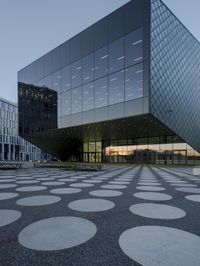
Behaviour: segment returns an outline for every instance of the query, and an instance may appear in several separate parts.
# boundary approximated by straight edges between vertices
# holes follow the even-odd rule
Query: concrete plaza
[[[200,177],[193,176],[191,168],[187,167],[125,166],[107,166],[98,172],[74,171],[62,171],[55,169],[36,168],[4,171],[0,171],[0,266],[43,266],[102,265],[109,266],[148,265],[152,266],[159,265],[178,266],[199,265],[200,261]]]

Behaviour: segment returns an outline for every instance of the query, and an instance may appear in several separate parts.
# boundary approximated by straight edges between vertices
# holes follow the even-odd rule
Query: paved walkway
[[[109,168],[100,172],[87,172],[61,171],[53,169],[27,169],[0,171],[0,266],[44,266],[48,265],[57,266],[67,266],[78,265],[89,266],[102,265],[109,266],[144,265],[155,266],[159,265],[170,266],[200,266],[200,177],[192,176],[192,168],[148,167],[117,167]]]

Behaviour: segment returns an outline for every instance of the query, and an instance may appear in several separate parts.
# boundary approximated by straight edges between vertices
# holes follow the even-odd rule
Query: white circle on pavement
[[[113,184],[122,185],[126,185],[130,184],[130,182],[124,181],[110,181],[109,184]]]
[[[190,265],[195,266],[199,266],[200,256],[200,237],[191,233],[177,229],[169,227],[159,226],[140,226],[129,229],[122,233],[119,239],[119,244],[123,252],[129,257],[138,263],[142,265],[155,266],[179,266],[186,266]]]
[[[188,200],[190,200],[196,202],[200,202],[200,195],[188,195],[184,197]]]
[[[51,193],[56,194],[73,194],[81,192],[83,190],[76,188],[59,188],[51,190],[50,191]]]
[[[46,177],[42,178],[36,178],[36,180],[41,181],[52,181],[56,179],[51,177],[47,178],[49,177]]]
[[[6,192],[4,193],[0,193],[0,200],[1,200],[11,199],[16,197],[20,194],[16,193],[12,193]]]
[[[149,182],[151,183],[145,182],[144,183],[138,182],[138,185],[151,186],[159,186],[162,184],[160,183],[153,183]]]
[[[178,191],[189,193],[200,193],[200,188],[190,188],[183,187],[179,188],[174,188]]]
[[[123,193],[120,191],[113,190],[109,190],[105,189],[107,190],[98,190],[90,191],[89,194],[94,196],[103,197],[110,197],[121,196]]]
[[[10,224],[14,222],[20,218],[22,214],[20,214],[22,213],[16,210],[4,209],[0,209],[0,227],[3,226]]]
[[[51,181],[47,182],[43,182],[42,185],[44,185],[47,186],[45,185],[50,186],[56,186],[65,185],[65,183],[64,182],[54,181]]]
[[[169,185],[177,187],[197,187],[197,185],[193,184],[176,184],[172,183]]]
[[[48,188],[44,186],[25,186],[23,187],[16,188],[16,191],[22,192],[26,192],[37,191],[45,190]]]
[[[138,186],[135,188],[139,190],[152,191],[162,191],[167,190],[165,188],[161,187],[147,186]]]
[[[71,187],[90,187],[94,186],[94,184],[84,183],[73,183],[75,184],[70,184]]]
[[[85,212],[94,212],[105,211],[113,208],[116,205],[111,201],[103,199],[97,199],[89,198],[87,199],[82,199],[73,201],[68,204],[68,207],[73,210]]]
[[[140,204],[135,204],[130,207],[129,210],[133,213],[140,216],[149,218],[158,219],[176,219],[184,217],[187,214],[182,209],[175,207],[167,205],[162,204],[148,203],[138,203]]]
[[[0,184],[0,189],[13,188],[18,186],[14,184]]]
[[[169,195],[164,193],[152,192],[137,192],[139,193],[134,193],[134,196],[137,198],[149,200],[163,201],[172,199],[172,196]]]
[[[65,182],[76,182],[77,180],[77,179],[63,178],[59,179],[58,180],[58,181]]]
[[[96,234],[97,230],[96,225],[89,220],[77,217],[63,217],[57,217],[49,218],[35,222],[24,228],[20,233],[18,237],[20,244],[27,248],[35,250],[48,251],[58,250],[65,249],[77,246],[86,242],[90,239]]]
[[[38,196],[33,196],[24,198],[17,200],[16,204],[24,206],[40,206],[52,204],[57,202],[61,200],[61,198],[56,196],[42,195]]]
[[[125,185],[113,185],[115,184],[111,185],[112,184],[108,185],[104,185],[100,186],[103,188],[110,189],[124,189],[128,187]]]
[[[88,183],[95,183],[93,184],[98,183],[102,183],[102,181],[100,180],[84,180],[81,182]]]
[[[39,181],[35,180],[21,180],[23,181],[18,181],[15,183],[20,184],[30,184],[39,183]]]
[[[0,183],[4,183],[16,181],[15,179],[0,179]]]

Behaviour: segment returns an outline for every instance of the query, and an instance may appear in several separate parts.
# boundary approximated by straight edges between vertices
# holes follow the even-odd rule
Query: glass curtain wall
[[[149,164],[186,165],[200,165],[200,154],[187,144],[181,142],[179,143],[175,142],[178,138],[170,136],[168,137],[160,137],[150,138],[119,141],[115,141],[104,143],[103,154],[103,161],[111,163],[145,163]]]

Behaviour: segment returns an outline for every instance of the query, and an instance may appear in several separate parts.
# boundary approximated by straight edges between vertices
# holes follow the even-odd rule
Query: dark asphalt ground
[[[194,193],[187,193],[175,190],[176,186],[172,186],[170,182],[166,182],[163,177],[176,177],[180,180],[185,180],[190,184],[196,185],[195,188],[200,188],[200,178],[192,181],[192,168],[186,167],[148,167],[144,166],[128,167],[121,167],[108,167],[100,172],[83,172],[61,171],[53,169],[24,169],[18,170],[0,171],[0,180],[11,179],[10,183],[3,180],[0,184],[16,184],[18,187],[8,188],[0,188],[0,195],[5,192],[20,193],[17,197],[10,199],[0,200],[0,209],[16,210],[21,212],[22,216],[17,220],[12,223],[0,227],[0,266],[73,266],[93,266],[97,265],[108,266],[124,266],[141,265],[134,260],[128,257],[121,249],[119,243],[119,237],[127,229],[145,225],[165,226],[183,230],[194,234],[200,237],[200,203],[185,199],[185,195],[194,195]],[[68,216],[79,217],[87,219],[95,224],[97,228],[96,234],[86,242],[74,247],[60,250],[48,251],[40,251],[27,248],[20,244],[17,237],[24,228],[33,223],[40,220],[60,216]],[[65,185],[54,186],[48,185],[46,190],[31,192],[17,192],[16,189],[20,187],[41,185],[45,181],[41,181],[36,184],[17,184],[16,182],[20,180],[24,177],[28,180],[36,180],[41,177],[51,178],[55,181],[64,178],[88,175],[85,179],[90,180],[94,178],[108,175],[112,175],[100,183],[95,184],[91,187],[82,188],[81,192],[73,194],[57,195],[49,191],[56,188],[70,187],[70,184],[83,182],[84,178],[73,182],[65,182]],[[180,208],[186,212],[186,216],[178,219],[152,219],[133,214],[129,209],[131,205],[139,203],[148,203],[146,202],[165,204]],[[173,198],[167,201],[157,201],[141,199],[134,197],[133,194],[137,192],[146,192],[141,190],[136,189],[140,178],[147,178],[155,177],[166,190],[159,193],[166,193]],[[105,199],[111,201],[115,204],[114,208],[108,210],[96,212],[90,212],[76,211],[69,208],[68,204],[74,200],[87,198]],[[112,189],[123,192],[122,196],[110,197],[96,197],[89,194],[90,191],[104,189],[100,186],[108,184],[120,176],[130,178],[133,180],[122,189]],[[56,203],[42,206],[21,206],[15,203],[18,200],[26,197],[38,195],[52,195],[61,197],[60,201]]]

